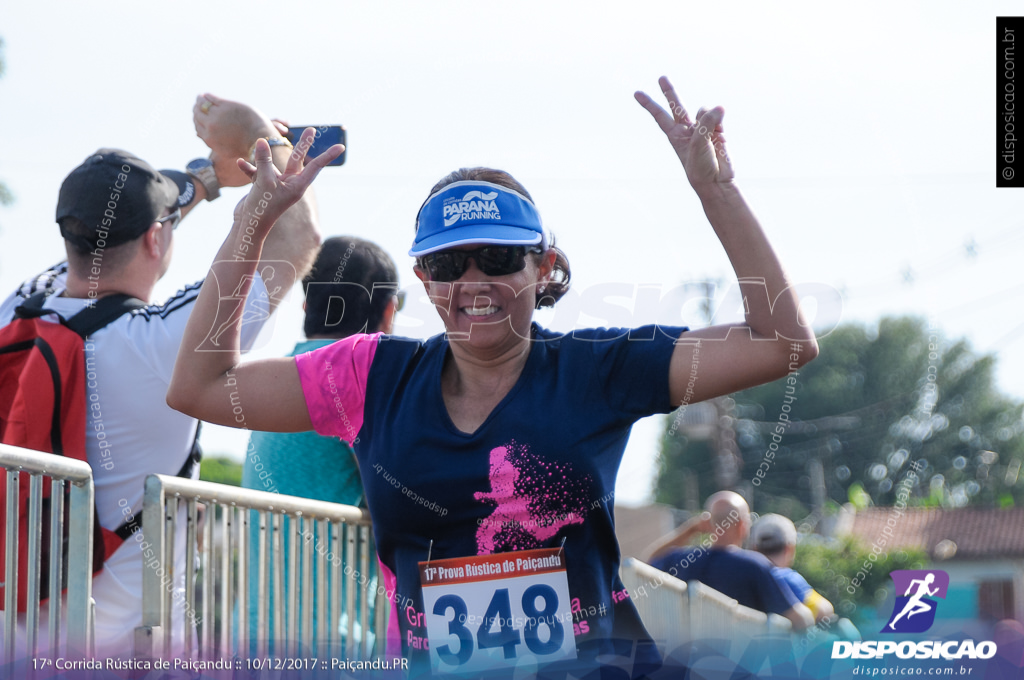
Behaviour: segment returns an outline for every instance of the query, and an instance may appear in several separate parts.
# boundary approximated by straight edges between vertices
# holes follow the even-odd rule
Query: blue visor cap
[[[428,198],[419,213],[416,237],[408,255],[417,257],[456,246],[468,244],[536,245],[546,246],[547,240],[538,211],[532,203],[519,193],[499,185],[480,181],[461,181],[448,185]]]

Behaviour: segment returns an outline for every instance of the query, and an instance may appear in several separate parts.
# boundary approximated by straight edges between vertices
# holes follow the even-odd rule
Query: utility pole
[[[735,402],[730,396],[715,397],[712,401],[717,413],[714,438],[715,452],[715,477],[716,485],[721,489],[733,489],[738,483],[742,466],[742,461],[736,441],[734,412],[735,408]]]
[[[714,466],[715,483],[718,489],[733,489],[738,485],[743,462],[736,443],[735,422],[735,402],[731,397],[723,396],[712,399],[710,403],[714,406],[716,413],[712,440],[715,453]],[[704,281],[698,284],[702,291],[701,309],[706,326],[712,325],[715,313],[714,296],[716,290],[720,285],[720,281]]]

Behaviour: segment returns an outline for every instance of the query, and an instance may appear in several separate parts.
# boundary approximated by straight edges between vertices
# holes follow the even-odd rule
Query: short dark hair
[[[376,243],[349,236],[339,236],[324,240],[310,273],[302,280],[306,306],[304,329],[306,336],[329,336],[339,338],[362,332],[375,332],[381,325],[388,302],[397,292],[398,279],[396,265],[390,256]]]
[[[72,237],[65,239],[69,261],[75,269],[81,272],[88,272],[97,267],[103,270],[99,275],[119,273],[135,254],[141,241],[141,235],[114,246],[100,247],[101,246],[86,247],[86,242],[93,234],[95,230],[91,229],[82,221],[69,215],[60,221],[61,232]]]

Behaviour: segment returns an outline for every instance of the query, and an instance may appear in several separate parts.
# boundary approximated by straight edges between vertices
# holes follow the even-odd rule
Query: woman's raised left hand
[[[653,117],[667,137],[682,163],[688,179],[695,191],[710,185],[732,182],[734,174],[725,146],[722,124],[724,108],[699,109],[694,122],[680,102],[670,81],[664,76],[658,80],[672,113],[667,111],[644,92],[636,91],[635,98]]]

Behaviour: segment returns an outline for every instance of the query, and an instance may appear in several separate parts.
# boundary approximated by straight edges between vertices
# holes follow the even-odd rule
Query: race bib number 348
[[[518,661],[529,655],[544,663],[576,657],[564,554],[560,549],[536,550],[440,560],[419,563],[432,670],[439,675],[448,672],[464,674],[517,665]]]

